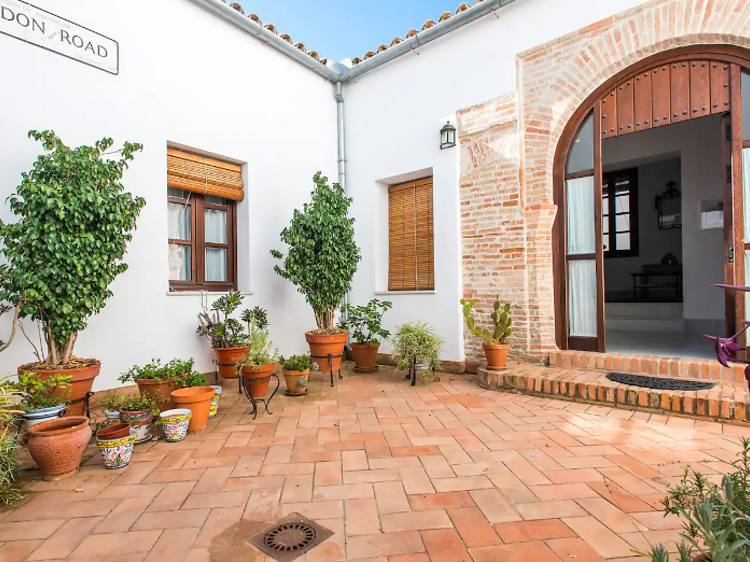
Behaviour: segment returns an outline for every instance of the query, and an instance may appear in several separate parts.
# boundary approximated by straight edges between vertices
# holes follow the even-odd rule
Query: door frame
[[[631,76],[660,64],[697,59],[727,63],[732,64],[730,73],[732,130],[733,141],[739,138],[739,144],[733,142],[732,153],[732,177],[731,192],[733,196],[734,225],[744,226],[742,219],[742,169],[741,160],[742,142],[739,76],[742,69],[750,69],[750,51],[741,47],[729,45],[692,45],[665,51],[642,59],[612,76],[593,91],[571,116],[562,133],[556,147],[553,168],[553,198],[558,210],[552,229],[553,270],[555,291],[554,301],[556,342],[559,349],[569,349],[568,322],[567,282],[568,278],[566,252],[566,201],[565,170],[569,152],[578,131],[589,112],[596,111],[601,99],[621,82]],[[603,265],[600,274],[597,262],[597,277],[601,276],[597,285],[598,317],[597,351],[605,351],[604,292]],[[734,228],[734,244],[735,268],[744,261],[744,249],[743,234]],[[594,138],[595,162],[595,183],[598,187],[597,193],[601,196],[601,164],[596,167],[596,158],[600,157],[601,133]],[[738,326],[744,317],[744,298],[739,298],[733,303]],[[601,198],[598,196],[597,224],[601,227]],[[595,118],[595,130],[600,131],[600,120]],[[741,252],[743,258],[736,258]]]

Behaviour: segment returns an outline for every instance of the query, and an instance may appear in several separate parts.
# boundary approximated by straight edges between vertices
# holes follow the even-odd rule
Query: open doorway
[[[723,334],[725,323],[724,294],[711,285],[724,282],[724,248],[723,215],[724,191],[722,169],[722,116],[713,115],[668,126],[607,139],[602,142],[602,195],[605,295],[606,340],[608,352],[687,357],[712,357],[713,350],[702,334]]]

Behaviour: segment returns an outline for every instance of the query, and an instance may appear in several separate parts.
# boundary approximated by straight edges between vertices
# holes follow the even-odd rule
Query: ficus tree
[[[311,202],[304,204],[302,211],[295,210],[290,225],[281,231],[281,241],[289,247],[286,257],[276,249],[270,252],[276,258],[283,261],[283,265],[273,267],[277,273],[294,284],[312,308],[319,330],[334,330],[334,313],[351,287],[351,283],[361,257],[354,238],[354,219],[347,216],[352,200],[345,196],[343,188],[338,184],[329,185],[327,178],[319,171],[313,178],[315,187],[311,194]]]
[[[22,182],[8,199],[12,213],[18,217],[17,222],[0,222],[0,235],[5,264],[0,267],[0,299],[20,307],[20,316],[40,323],[47,352],[37,351],[39,361],[52,365],[66,365],[71,361],[78,333],[85,328],[89,317],[101,310],[112,293],[109,287],[112,281],[129,267],[123,259],[145,199],[128,194],[120,182],[134,154],[142,149],[142,144],[126,142],[121,149],[109,152],[115,142],[107,137],[90,146],[67,147],[53,131],[29,131],[29,137],[41,143],[45,152],[38,157],[31,171],[22,174]],[[116,159],[105,158],[112,153],[120,154]]]

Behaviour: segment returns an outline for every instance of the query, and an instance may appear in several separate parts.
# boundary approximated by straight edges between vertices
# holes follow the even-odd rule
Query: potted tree
[[[283,364],[282,370],[287,387],[286,394],[290,396],[298,396],[307,394],[308,390],[308,378],[310,369],[317,370],[319,365],[312,361],[309,355],[295,355],[286,359],[282,357],[279,361]]]
[[[268,331],[252,327],[250,334],[250,349],[240,363],[244,387],[248,389],[252,398],[261,398],[265,396],[268,390],[271,375],[280,356],[277,349],[273,348]]]
[[[66,407],[66,399],[70,392],[71,376],[53,375],[43,380],[37,373],[24,372],[19,375],[19,380],[16,384],[16,388],[24,398],[20,407],[23,411],[22,417],[24,429],[28,430],[33,426],[46,420],[58,418],[64,415]]]
[[[415,369],[417,377],[423,384],[433,380],[435,371],[441,369],[441,363],[439,357],[443,340],[433,332],[432,328],[423,322],[406,323],[399,327],[392,341],[392,358],[399,369],[404,370]]]
[[[141,395],[156,398],[158,394],[164,399],[169,399],[172,391],[176,390],[184,384],[185,378],[191,375],[193,371],[194,359],[187,360],[173,359],[163,366],[160,359],[154,359],[144,366],[134,366],[128,371],[122,374],[118,379],[121,383],[136,382]]]
[[[359,306],[345,305],[342,309],[344,319],[340,321],[339,326],[350,332],[354,341],[350,345],[355,363],[354,371],[361,373],[370,373],[378,370],[377,357],[380,341],[388,339],[390,332],[382,327],[382,320],[384,313],[392,307],[392,302],[373,299],[365,306]]]
[[[344,345],[348,336],[346,331],[335,326],[334,319],[335,312],[349,290],[361,256],[354,238],[354,219],[347,215],[352,200],[345,196],[343,188],[338,184],[328,185],[328,179],[319,172],[313,178],[315,186],[311,194],[311,202],[304,205],[302,210],[295,210],[290,225],[281,231],[281,241],[289,247],[286,257],[278,250],[271,250],[272,255],[283,262],[283,266],[275,265],[274,270],[283,278],[294,284],[312,308],[316,319],[317,329],[306,333],[306,339],[310,347],[312,357],[323,371],[340,369]],[[330,364],[328,358],[329,354],[335,356]]]
[[[143,145],[126,142],[119,151],[119,159],[107,159],[114,142],[106,137],[93,146],[67,147],[53,131],[31,131],[28,136],[41,143],[46,153],[38,157],[32,170],[23,174],[21,184],[9,198],[11,212],[19,219],[12,223],[0,222],[0,237],[3,241],[2,252],[6,263],[0,267],[0,299],[19,307],[19,318],[29,317],[40,324],[43,341],[35,350],[37,361],[19,367],[19,373],[36,372],[43,378],[62,375],[71,377],[68,415],[81,415],[84,411],[84,400],[100,370],[100,362],[96,359],[76,357],[74,353],[79,332],[85,328],[89,317],[101,311],[112,293],[108,285],[128,268],[123,258],[145,200],[127,193],[120,182],[126,168]]]
[[[512,333],[512,319],[509,314],[511,307],[510,302],[502,306],[499,295],[493,305],[493,310],[490,315],[493,325],[491,330],[477,325],[473,315],[474,299],[468,302],[464,299],[460,300],[467,326],[472,333],[483,339],[483,346],[487,361],[487,368],[496,370],[505,368],[509,347],[507,341]]]
[[[232,291],[214,301],[210,310],[204,309],[199,315],[200,324],[197,330],[198,334],[210,340],[218,365],[219,375],[227,379],[236,379],[238,375],[236,366],[248,350],[248,332],[240,321],[230,316],[242,305],[243,297],[239,291]],[[242,320],[249,324],[256,320],[267,322],[265,311],[257,307],[251,311],[247,310],[242,312]]]

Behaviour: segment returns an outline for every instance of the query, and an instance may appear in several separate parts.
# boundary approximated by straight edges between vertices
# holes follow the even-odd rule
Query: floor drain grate
[[[617,373],[608,373],[607,378],[612,381],[623,384],[658,390],[673,390],[694,391],[710,389],[714,387],[714,383],[710,382],[703,382],[688,380],[675,379],[652,376],[647,376]]]
[[[298,514],[292,514],[268,528],[250,537],[249,542],[263,552],[278,562],[289,562],[299,557],[317,546],[332,536],[333,532]]]

